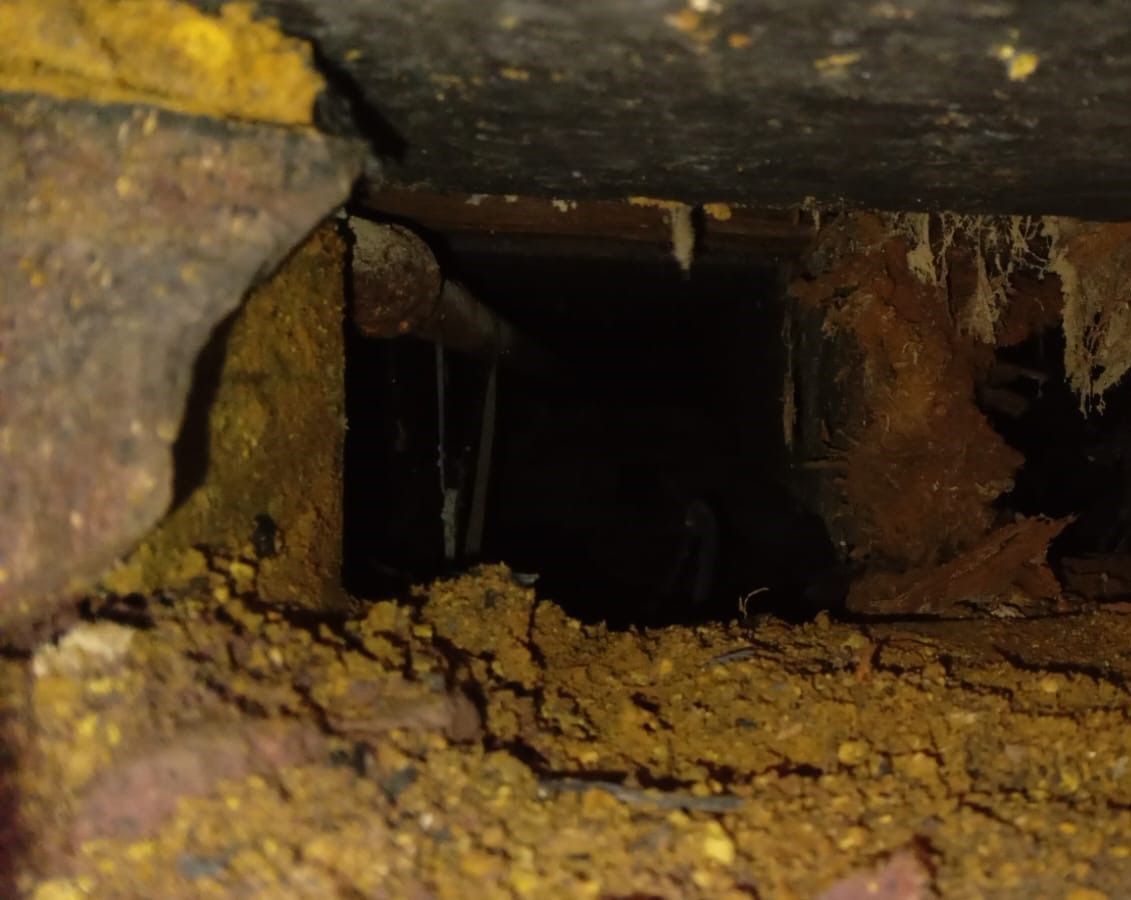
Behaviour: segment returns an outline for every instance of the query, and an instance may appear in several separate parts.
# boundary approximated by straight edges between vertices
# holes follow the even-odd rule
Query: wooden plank
[[[1125,114],[1131,90],[1131,20],[1125,4],[1038,0],[970,3],[963,0],[551,0],[262,0],[259,9],[317,44],[320,61],[346,103],[323,103],[323,121],[339,124],[351,118],[384,157],[386,176],[398,183],[437,191],[609,200],[642,194],[698,203],[720,201],[790,208],[807,198],[887,209],[944,209],[993,213],[1059,213],[1107,220],[1131,217],[1131,117]]]
[[[542,255],[594,255],[602,252],[627,250],[623,245],[650,245],[664,254],[669,253],[673,228],[668,205],[645,198],[628,198],[620,201],[550,199],[516,195],[444,194],[390,187],[379,189],[363,184],[355,194],[354,205],[359,211],[372,216],[404,222],[466,242],[471,236],[484,233],[513,251],[520,246]],[[817,230],[811,213],[801,210],[755,210],[719,203],[697,212],[699,251],[716,255],[728,251],[740,252],[752,259],[797,256],[809,246]]]

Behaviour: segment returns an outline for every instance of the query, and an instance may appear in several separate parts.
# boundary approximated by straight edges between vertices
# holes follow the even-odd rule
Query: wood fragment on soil
[[[440,731],[455,742],[473,741],[479,737],[483,722],[478,710],[468,697],[458,689],[438,693],[430,692],[420,685],[395,676],[379,680],[356,680],[351,683],[340,708],[320,707],[327,726],[334,733],[352,740],[374,740],[395,729]]]
[[[855,613],[870,615],[901,615],[968,616],[980,610],[992,612],[995,604],[1007,601],[1014,603],[1019,599],[1038,602],[1059,595],[1060,586],[1045,559],[1050,544],[1073,519],[1033,517],[1021,519],[995,530],[968,550],[943,565],[927,570],[918,570],[898,579],[885,576],[866,578],[852,588],[848,600],[848,608]],[[1021,609],[1018,614],[1024,615],[1029,610]]]

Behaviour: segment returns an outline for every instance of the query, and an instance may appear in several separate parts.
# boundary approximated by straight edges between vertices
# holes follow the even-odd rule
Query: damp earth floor
[[[856,625],[821,617],[800,626],[751,615],[744,622],[617,632],[579,622],[497,565],[419,589],[410,603],[376,602],[333,624],[269,611],[256,597],[254,563],[201,557],[193,575],[158,598],[106,605],[28,663],[2,662],[6,723],[38,722],[33,743],[14,726],[6,734],[26,763],[19,768],[22,819],[9,821],[5,842],[26,872],[11,888],[41,900],[86,897],[751,897],[774,898],[1062,897],[1077,900],[1125,896],[1131,877],[1131,734],[1127,723],[1131,619],[1114,608],[1036,620]]]

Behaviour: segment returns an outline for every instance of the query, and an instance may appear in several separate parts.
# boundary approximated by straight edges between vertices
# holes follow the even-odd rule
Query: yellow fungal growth
[[[1036,53],[1026,52],[1017,55],[1010,61],[1007,72],[1008,76],[1011,81],[1023,81],[1036,71],[1039,63],[1039,58]]]
[[[310,124],[314,100],[324,84],[311,66],[309,45],[283,35],[271,21],[254,19],[251,4],[231,3],[209,16],[186,3],[162,0],[12,0],[0,6],[0,41],[8,48],[0,62],[0,89],[109,102],[147,103],[183,112],[289,124]]]
[[[689,8],[685,8],[676,13],[670,14],[664,17],[665,22],[671,27],[679,31],[689,34],[695,32],[699,27],[701,23],[701,15],[693,9]]]
[[[861,60],[862,53],[853,51],[833,54],[814,60],[813,64],[817,71],[826,74],[839,74]]]
[[[702,49],[712,42],[719,35],[719,28],[712,23],[720,10],[716,3],[694,1],[689,6],[675,13],[664,15],[664,21],[667,26],[689,37]]]
[[[1020,51],[1011,44],[999,44],[992,49],[992,53],[997,59],[1005,64],[1008,79],[1015,82],[1024,81],[1037,70],[1040,60],[1037,53],[1026,51]]]
[[[714,203],[708,203],[703,205],[704,214],[718,221],[727,221],[732,218],[732,208],[728,203],[716,202]]]
[[[635,207],[664,209],[669,211],[685,205],[678,201],[669,200],[644,196],[630,196],[627,201],[630,205]]]

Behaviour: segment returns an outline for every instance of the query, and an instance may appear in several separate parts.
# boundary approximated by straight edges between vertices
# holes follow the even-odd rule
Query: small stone
[[[111,622],[81,623],[66,633],[55,645],[48,644],[40,648],[33,657],[32,668],[37,679],[54,674],[87,678],[110,671],[118,667],[126,656],[137,631]]]
[[[1080,786],[1080,777],[1078,773],[1070,769],[1064,769],[1059,772],[1060,785],[1066,791],[1071,794],[1076,792]]]
[[[1050,694],[1054,694],[1058,693],[1062,685],[1063,680],[1061,676],[1053,674],[1049,674],[1042,678],[1039,683],[1039,687],[1042,692]]]
[[[242,584],[253,584],[256,574],[256,568],[248,563],[241,560],[233,560],[229,566],[229,574],[238,582]]]
[[[936,779],[938,772],[938,765],[935,759],[929,755],[921,752],[917,752],[905,756],[897,757],[894,762],[894,767],[896,771],[905,776],[923,782],[931,782]]]
[[[484,878],[497,872],[501,866],[501,860],[492,854],[481,850],[471,849],[460,856],[460,869],[463,875],[473,878]]]
[[[1078,887],[1071,890],[1066,896],[1066,900],[1108,900],[1108,894],[1104,892],[1095,889]]]
[[[869,757],[871,747],[867,742],[859,740],[844,741],[838,748],[837,753],[838,761],[842,764],[848,766],[854,766],[859,764]]]
[[[852,826],[846,830],[842,836],[837,841],[838,848],[842,850],[848,850],[857,848],[863,845],[867,839],[869,833],[868,830],[860,826]]]
[[[36,889],[31,900],[84,900],[87,896],[87,892],[83,891],[74,881],[62,879],[53,879],[53,880],[41,883]]]
[[[734,861],[736,854],[734,842],[718,822],[711,821],[707,825],[702,847],[704,854],[709,858],[723,865],[731,865]]]
[[[185,879],[190,881],[217,876],[225,869],[225,863],[222,858],[206,856],[188,853],[183,853],[178,856],[176,864],[178,873]]]
[[[525,896],[534,895],[542,888],[542,884],[536,873],[528,870],[515,868],[510,872],[509,877],[510,882],[514,889],[521,895]]]

